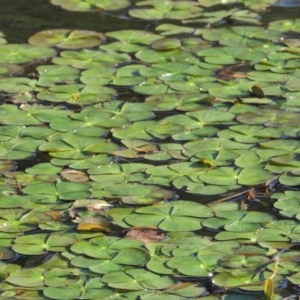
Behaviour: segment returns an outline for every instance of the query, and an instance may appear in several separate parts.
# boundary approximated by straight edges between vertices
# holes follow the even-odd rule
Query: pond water
[[[0,105],[0,259],[0,299],[142,299],[166,300],[197,299],[216,300],[293,299],[299,297],[300,169],[300,100],[299,1],[201,0],[197,1],[57,0],[2,0],[0,16]]]

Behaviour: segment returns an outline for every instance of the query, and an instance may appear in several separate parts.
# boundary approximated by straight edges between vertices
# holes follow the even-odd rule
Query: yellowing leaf
[[[267,300],[272,300],[274,295],[274,290],[273,281],[272,279],[268,279],[265,281],[264,288],[264,296],[265,296]]]
[[[103,227],[103,226],[96,224],[90,223],[86,223],[84,224],[78,225],[77,230],[82,231],[96,231],[107,232],[106,228]]]
[[[207,159],[204,159],[203,162],[205,164],[207,164],[214,168],[217,166],[211,161]]]

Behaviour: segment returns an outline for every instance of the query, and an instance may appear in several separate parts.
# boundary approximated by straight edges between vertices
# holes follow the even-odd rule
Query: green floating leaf
[[[0,87],[5,93],[14,94],[18,94],[22,93],[31,92],[35,89],[37,81],[36,80],[32,80],[24,77],[20,77],[16,78],[5,78],[0,80]]]
[[[40,105],[41,104],[25,105],[24,104],[20,106],[21,109],[26,112],[28,117],[32,117],[33,116],[38,120],[43,123],[48,123],[57,119],[62,119],[62,118],[66,119],[70,114],[71,112],[67,110],[60,106],[55,106],[55,107]]]
[[[140,298],[143,299],[155,299],[155,296],[157,300],[162,299],[162,297],[167,297],[165,298],[171,300],[182,299],[178,297],[196,297],[205,293],[205,288],[200,284],[195,284],[188,282],[187,283],[183,283],[175,285],[173,288],[169,288],[167,292],[162,294],[162,295],[149,294],[149,298],[147,294],[143,297]]]
[[[55,56],[56,54],[55,50],[45,47],[39,47],[34,45],[22,44],[10,44],[8,45],[0,45],[0,63],[10,63],[17,64],[29,62],[38,59],[43,59]]]
[[[96,104],[92,109],[98,108],[106,113],[112,114],[112,124],[117,122],[118,118],[124,118],[132,122],[144,120],[153,118],[155,116],[152,112],[152,107],[145,103],[133,103],[122,101],[117,100],[109,102],[100,104]],[[111,127],[118,127],[116,126],[108,126]],[[102,126],[106,127],[104,124]],[[85,110],[82,111],[85,112]],[[79,116],[81,115],[76,115]]]
[[[37,97],[42,100],[53,102],[66,102],[71,104],[80,105],[85,105],[102,102],[103,101],[111,100],[114,95],[117,94],[115,90],[111,88],[93,85],[71,84],[61,85],[50,87],[48,90],[38,93]]]
[[[299,156],[298,154],[288,153],[282,153],[286,155],[281,155],[277,157],[272,157],[269,161],[265,168],[274,173],[277,173],[290,172],[295,175],[299,175],[298,169],[300,166],[299,160]]]
[[[126,54],[122,54],[113,52],[106,52],[98,50],[98,51],[86,49],[83,49],[75,52],[73,51],[62,51],[59,57],[55,57],[52,62],[59,65],[69,65],[75,68],[84,69],[94,68],[99,67],[112,68],[116,64],[124,63],[130,60],[130,56]]]
[[[71,264],[76,267],[85,268],[89,268],[89,270],[95,273],[102,274],[107,274],[112,272],[121,271],[122,269],[122,265],[114,263],[110,260],[106,258],[107,259],[92,259],[85,256],[76,255],[71,261]],[[129,248],[127,249],[131,249],[133,248]]]
[[[211,43],[203,39],[195,37],[188,37],[190,38],[185,38],[181,40],[181,49],[185,51],[191,52],[196,54],[199,50],[211,47]],[[215,69],[213,68],[217,66],[212,66],[199,61],[197,63],[197,59],[195,59],[195,57],[190,56],[187,60],[188,61],[204,68],[205,68],[205,66],[209,69]],[[198,32],[198,31],[201,32],[201,30],[198,30],[195,33],[197,36]]]
[[[67,182],[57,182],[56,184],[46,183],[38,183],[30,185],[24,188],[23,192],[29,195],[39,195],[39,197],[45,196],[49,196],[55,199],[74,200],[82,198],[82,199],[90,197],[90,189],[89,185],[83,183]]]
[[[80,79],[83,83],[88,84],[97,84],[106,85],[111,84],[121,86],[126,86],[137,85],[143,83],[147,78],[143,76],[140,76],[138,72],[141,68],[141,65],[128,65],[130,66],[125,66],[118,69],[118,70],[114,68],[110,67],[106,67],[92,68],[83,72]]]
[[[144,159],[145,158],[149,160],[155,160],[160,161],[168,160],[173,158],[182,160],[186,160],[187,158],[181,154],[183,149],[182,145],[178,144],[168,143],[169,144],[165,144],[161,145],[160,149],[154,153],[151,153],[144,155]]]
[[[125,218],[125,221],[131,225],[136,226],[150,226],[157,227],[163,230],[168,231],[191,231],[201,229],[201,218],[211,216],[212,210],[202,205],[193,202],[185,201],[177,201],[175,202],[171,202],[168,204],[164,204],[158,205],[142,208],[136,210],[135,214],[132,214]]]
[[[0,207],[3,208],[24,208],[29,205],[30,201],[30,198],[23,196],[13,195],[15,196],[0,196]]]
[[[64,269],[58,268],[51,268],[51,270],[48,270],[44,275],[45,281],[45,285],[53,287],[63,287],[75,284],[81,280],[79,270],[68,268]]]
[[[118,254],[118,255],[113,258],[112,262],[115,263],[125,265],[144,265],[150,258],[150,254],[145,251],[140,249],[130,248],[125,248],[127,249],[122,249]]]
[[[268,171],[261,168],[257,168],[249,167],[250,168],[246,168],[241,171],[238,177],[238,183],[242,185],[256,185],[265,183],[272,179],[273,177],[272,173]]]
[[[207,63],[216,64],[233,64],[241,60],[259,60],[264,58],[265,56],[263,52],[249,50],[249,48],[245,47],[243,47],[225,46],[227,47],[219,47],[208,49],[203,49],[196,54],[200,57],[204,57],[204,59]]]
[[[171,190],[164,189],[159,187],[154,187],[150,186],[146,189],[150,192],[146,195],[139,196],[130,196],[122,197],[122,202],[129,204],[141,204],[139,205],[151,204],[156,203],[162,200],[162,199],[165,200],[173,198],[175,196],[175,192]]]
[[[274,50],[280,48],[276,45],[269,46],[264,46],[267,42],[267,41],[281,37],[281,33],[277,31],[271,30],[266,30],[262,27],[254,26],[235,26],[228,28],[224,27],[204,30],[203,35],[204,38],[209,41],[219,41],[222,45],[231,46],[239,46],[238,48],[242,46],[242,51],[246,51],[252,56],[250,49],[254,47],[258,47],[259,51],[268,53]],[[241,53],[239,49],[233,49],[233,53]],[[256,61],[254,57],[252,58]]]
[[[0,140],[3,141],[7,141],[11,139],[12,138],[20,138],[26,140],[30,140],[30,138],[37,139],[45,139],[55,133],[56,132],[47,127],[39,126],[40,127],[34,126],[12,126],[8,125],[6,126],[2,126],[0,129]]]
[[[211,271],[215,266],[216,268],[216,264],[219,258],[213,253],[212,253],[211,257],[205,256],[207,257],[202,257],[206,260],[204,262],[196,257],[186,256],[172,258],[167,262],[167,266],[168,266],[175,269],[180,273],[187,276],[207,277],[212,274]]]
[[[79,159],[75,159],[69,158],[65,159],[55,158],[51,160],[51,164],[58,166],[68,166],[71,168],[83,170],[81,169],[87,169],[93,167],[95,167],[95,165],[99,165],[104,164],[111,162],[114,158],[114,156],[109,154],[98,154],[100,155],[95,155],[86,157]]]
[[[119,251],[126,249],[141,249],[143,243],[138,241],[134,239],[121,239],[116,237],[104,236],[103,237],[99,237],[91,239],[88,241],[80,241],[71,246],[71,251],[78,254],[84,254],[89,257],[93,258],[104,259],[113,259]],[[119,262],[124,261],[130,262],[129,265],[135,265],[131,258],[126,259],[122,253],[119,258]],[[145,256],[143,256],[141,263],[137,263],[137,265],[142,264],[148,261],[149,257],[144,261]],[[123,253],[127,253],[127,250]],[[147,253],[144,254],[147,256]]]
[[[177,94],[161,95],[151,96],[146,98],[146,103],[150,104],[154,109],[156,111],[170,111],[174,110],[185,111],[191,111],[203,109],[207,108],[212,105],[214,101],[214,97],[211,97],[206,95],[192,94],[194,93],[185,94],[181,94]]]
[[[241,169],[234,169],[230,167],[219,167],[219,168],[208,171],[199,175],[199,179],[204,182],[209,184],[225,186],[233,186],[237,184],[250,185],[256,185],[264,183],[272,179],[272,173],[266,170],[258,168],[248,168],[240,170]]]
[[[203,126],[211,124],[220,124],[233,123],[233,120],[235,116],[234,114],[228,112],[224,112],[212,110],[201,110],[203,111],[191,112],[185,114],[197,120],[199,125],[197,126]]]
[[[169,62],[174,60],[179,62],[183,62],[187,61],[192,58],[194,57],[189,53],[178,49],[172,50],[160,51],[152,49],[148,49],[150,50],[142,50],[136,53],[135,56],[140,60],[144,62],[153,63],[158,63],[165,62],[169,61]]]
[[[157,0],[150,0],[146,1],[138,2],[136,6],[151,6],[154,8],[136,8],[129,10],[129,14],[134,17],[150,20],[155,19],[174,19],[181,20],[195,17],[199,15],[202,10],[196,3],[188,3],[185,1],[176,1],[168,0],[162,3],[161,1]]]
[[[47,163],[40,163],[26,169],[26,173],[36,175],[54,175],[59,173],[62,169],[62,168],[51,165],[53,164]]]
[[[210,170],[205,173],[204,173],[199,176],[200,180],[206,183],[211,184],[230,186],[231,185],[235,185],[237,181],[238,175],[240,171],[239,169],[234,169],[230,167],[221,167],[216,169]]]
[[[270,60],[266,59],[259,63],[255,64],[255,69],[258,71],[264,71],[269,70],[275,73],[283,73],[288,77],[286,73],[290,73],[294,71],[298,68],[298,63],[300,62],[296,59],[291,59],[287,60],[283,59],[279,59],[273,60],[275,59]],[[285,77],[283,81],[284,83],[285,81]]]
[[[124,146],[128,147],[124,149],[120,149],[113,153],[117,156],[129,158],[136,158],[143,157],[145,152],[147,153],[150,152],[155,151],[158,149],[157,148],[153,143],[142,140],[136,139],[126,139],[121,141]]]
[[[172,35],[185,33],[186,34],[190,34],[194,32],[195,30],[194,28],[190,27],[182,26],[171,24],[161,24],[154,29],[157,31],[162,33],[159,34],[164,35]]]
[[[110,32],[106,33],[106,36],[113,38],[118,40],[118,42],[113,42],[109,44],[101,46],[101,49],[109,51],[124,52],[131,53],[129,52],[134,52],[145,49],[148,49],[151,43],[156,40],[163,38],[161,35],[154,34],[150,32],[139,30],[120,30],[118,31]]]
[[[227,257],[233,254],[236,247],[239,247],[239,244],[235,242],[227,242],[215,243],[209,242],[205,245],[202,245],[197,248],[197,254],[192,256],[179,255],[170,259],[167,263],[168,266],[174,268],[181,273],[188,276],[195,276],[204,277],[211,276],[212,272],[218,267],[223,257]],[[177,249],[173,251],[177,253],[182,249]],[[186,248],[183,244],[181,248]],[[188,242],[188,239],[185,241]]]
[[[11,248],[0,246],[0,252],[1,260],[10,260],[15,258],[16,254]]]
[[[149,121],[137,122],[116,130],[115,129],[113,133],[114,137],[122,139],[130,139],[135,138],[139,139],[150,140],[156,137],[162,139],[166,138],[172,135],[183,131],[184,127],[180,125],[167,122],[163,120],[163,121],[159,122],[153,121]]]
[[[93,299],[111,297],[115,292],[113,289],[109,288],[101,282],[99,277],[89,279],[89,278],[82,277],[82,278],[79,282],[72,285],[61,287],[47,287],[43,290],[43,294],[47,297],[51,299],[62,300],[68,299],[73,300],[80,299]]]
[[[45,270],[40,268],[36,268],[32,269],[22,270],[16,272],[12,272],[8,278],[7,279],[8,282],[25,287],[40,287],[44,286],[44,279],[43,275]]]
[[[9,233],[1,232],[0,235],[1,239],[0,244],[1,247],[5,247],[6,249],[3,249],[3,253],[5,257],[7,252],[7,250],[6,250],[9,246],[9,251],[10,253],[14,253],[11,249],[12,243],[13,245],[13,240],[18,236],[22,234],[20,233]]]
[[[129,226],[123,219],[134,211],[134,208],[112,208],[105,213],[106,216],[109,216],[113,218],[113,219],[112,223],[124,228],[128,228]]]
[[[250,144],[244,144],[231,141],[227,139],[217,138],[211,138],[209,139],[201,139],[194,141],[189,142],[185,144],[184,145],[185,152],[184,153],[186,156],[191,157],[199,153],[206,151],[215,152],[219,152],[222,150],[246,150],[250,149],[252,145]]]
[[[210,95],[218,98],[225,99],[232,99],[237,97],[246,98],[250,96],[251,96],[251,89],[254,84],[254,82],[246,79],[240,79],[242,80],[226,82],[224,81],[204,83],[202,86],[202,89],[209,92]]]
[[[48,87],[56,84],[63,83],[74,84],[79,78],[79,74],[80,72],[78,70],[68,66],[43,65],[36,68],[40,76],[39,81],[38,79],[37,85],[45,87]]]
[[[39,233],[37,234],[33,234],[19,237],[15,239],[13,247],[14,251],[21,254],[28,255],[38,255],[46,253],[49,251],[60,252],[65,251],[67,247],[75,243],[78,239],[73,236],[65,234],[55,234]]]
[[[249,112],[243,113],[237,116],[237,120],[242,123],[252,125],[259,124],[263,124],[269,127],[278,127],[283,125],[288,126],[293,126],[297,125],[297,114],[293,112],[276,109],[260,109],[262,110],[257,113]]]
[[[38,150],[43,151],[49,152],[50,155],[54,157],[68,159],[84,159],[88,157],[92,157],[95,153],[111,153],[117,150],[118,148],[117,144],[108,143],[108,141],[104,139],[93,137],[88,137],[82,136],[79,138],[75,135],[71,135],[61,139],[54,139],[47,143],[42,144]]]
[[[247,271],[240,270],[242,271],[237,270],[228,272],[223,272],[215,276],[214,279],[216,282],[216,284],[228,287],[229,288],[242,286],[243,285],[256,284],[260,283],[260,282],[268,279],[272,274],[271,272],[263,271],[258,272],[252,269],[252,270],[247,272]],[[277,274],[277,284],[279,284],[279,282],[278,281],[283,278]],[[260,288],[262,291],[263,287],[261,284]]]
[[[255,13],[248,10],[234,9],[231,9],[227,10],[208,12],[204,12],[201,17],[202,18],[198,19],[184,21],[184,23],[197,22],[203,22],[211,24],[217,24],[225,22],[229,19],[233,21],[237,21],[245,23],[250,23],[259,24],[261,23],[257,20],[259,19],[259,15]]]
[[[276,0],[261,0],[263,1],[257,0],[244,0],[240,1],[242,2],[248,7],[253,10],[258,11],[265,9],[271,5],[277,2]]]
[[[17,75],[21,74],[24,70],[22,67],[14,64],[5,63],[1,63],[0,66],[0,78],[10,77],[8,76],[13,75]],[[0,39],[0,44],[1,42],[1,37]]]
[[[274,140],[261,143],[260,145],[265,148],[273,149],[278,150],[282,150],[288,152],[300,153],[300,142],[296,140],[292,140],[282,139],[280,140]],[[284,152],[283,154],[285,154]]]
[[[61,6],[64,9],[72,11],[77,11],[81,12],[88,11],[98,11],[100,12],[104,10],[117,10],[125,8],[131,4],[128,0],[51,0],[52,4]]]
[[[97,168],[92,168],[88,170],[88,174],[90,174],[91,179],[99,182],[116,183],[124,183],[131,182],[142,181],[144,177],[143,174],[146,169],[150,167],[150,165],[137,163],[127,164],[112,163],[105,165],[95,167]]]
[[[51,47],[56,46],[63,49],[79,49],[87,47],[93,47],[99,45],[105,37],[103,34],[98,33],[94,31],[84,30],[80,30],[58,29],[48,30],[39,32],[35,34],[28,39],[29,44],[40,46],[44,46]]]
[[[0,232],[14,232],[18,233],[37,229],[40,223],[46,223],[52,220],[52,217],[46,214],[41,212],[29,211],[25,209],[17,208],[12,208],[8,209],[3,209],[0,213]]]
[[[1,142],[0,143],[0,159],[9,160],[16,160],[21,159],[28,158],[34,155],[36,152],[38,148],[44,141],[42,140],[36,140],[28,138],[27,139],[17,138],[12,138],[7,141]]]
[[[259,229],[266,223],[274,221],[274,219],[272,216],[262,212],[255,212],[237,211],[233,211],[229,212],[225,211],[226,212],[217,212],[215,217],[207,219],[202,222],[203,225],[213,229],[219,229],[224,226],[225,230],[229,231],[240,232],[254,231]]]
[[[114,272],[107,274],[102,277],[101,281],[108,284],[108,286],[119,289],[135,290],[154,289],[165,289],[175,284],[176,280],[169,276],[160,276],[151,272],[140,269],[133,269],[123,272]]]
[[[142,76],[149,77],[156,77],[160,80],[166,83],[170,83],[174,82],[183,81],[191,76],[198,76],[203,77],[211,74],[211,71],[203,69],[197,66],[193,66],[192,64],[184,62],[176,62],[178,63],[170,62],[160,63],[154,64],[150,67],[140,69],[139,72]]]
[[[87,257],[77,256],[70,262],[75,266],[86,268],[88,267],[90,271],[100,274],[106,274],[117,271],[121,271],[124,265],[133,266],[144,265],[150,258],[149,253],[141,249],[127,247],[129,248],[124,248],[114,252],[115,257],[110,259],[106,257],[105,259],[88,259]]]
[[[288,31],[296,32],[300,32],[300,24],[298,19],[285,19],[283,20],[279,20],[273,21],[269,23],[269,28],[280,31],[281,32],[290,32]]]
[[[235,153],[239,151],[234,151],[221,149],[220,151],[205,151],[197,153],[191,160],[192,161],[202,162],[204,164],[208,166],[214,167],[217,166],[228,166],[233,164],[234,163],[238,166],[237,162],[240,158],[240,154]],[[250,152],[251,153],[255,153],[250,151],[245,151],[246,153]],[[242,149],[241,152],[243,151],[244,152]]]
[[[300,193],[297,191],[285,191],[283,195],[283,193],[276,193],[271,197],[278,200],[273,204],[275,208],[279,209],[281,215],[292,218],[293,217],[298,217],[299,212],[300,212]]]
[[[78,136],[95,137],[103,136],[107,134],[107,130],[103,128],[96,126],[89,126],[89,123],[81,122],[79,121],[69,120],[67,124],[66,124],[65,120],[61,120],[59,121],[55,121],[50,124],[51,128],[55,129],[59,132],[66,132],[66,134],[71,135],[70,132],[73,134]],[[59,138],[58,133],[55,137]]]
[[[270,228],[264,228],[263,230],[259,230],[247,232],[234,232],[224,231],[219,233],[215,236],[216,240],[234,240],[247,243],[258,243],[264,247],[272,247],[272,242],[287,242],[289,241],[288,235],[290,234],[290,230],[285,230],[274,228],[276,229]],[[284,243],[282,248],[284,248],[288,245]]]
[[[253,72],[248,72],[247,77],[252,80],[260,82],[284,82],[293,79],[293,76],[289,76],[286,74],[266,72],[267,71],[251,71]]]
[[[57,287],[70,285],[75,283],[80,280],[79,274],[75,274],[77,270],[71,269],[66,269],[54,268],[47,272],[43,269],[39,268],[31,269],[26,270],[26,269],[11,273],[7,281],[16,285],[27,287],[36,287],[41,286],[45,284],[49,286],[55,286]]]
[[[153,49],[164,50],[169,50],[179,48],[181,47],[181,43],[179,39],[176,39],[166,38],[164,39],[160,39],[153,42],[152,43],[151,45]]]
[[[296,273],[291,276],[287,276],[286,278],[291,282],[296,285],[299,285],[300,281],[300,272],[298,272]]]
[[[236,126],[232,126],[227,129],[223,130],[218,133],[218,136],[222,138],[226,138],[233,139],[238,142],[245,143],[254,143],[263,142],[268,140],[271,138],[278,138],[282,137],[283,133],[283,132],[277,129],[273,128],[267,128],[263,126],[256,125],[234,125]]]
[[[299,185],[300,181],[300,175],[298,171],[300,170],[298,169],[294,175],[294,171],[288,172],[280,176],[279,179],[280,183],[281,183],[288,186],[295,186]]]
[[[172,134],[172,138],[177,141],[192,140],[190,141],[196,140],[202,137],[209,137],[213,136],[218,132],[217,128],[213,126],[209,126],[209,122],[215,123],[213,119],[209,115],[213,115],[214,113],[207,112],[208,118],[204,117],[206,110],[199,112],[199,114],[195,114],[196,117],[193,117],[193,113],[192,115],[184,114],[186,115],[176,115],[164,118],[164,123],[168,123],[168,122],[183,126],[184,130],[178,133]],[[219,123],[222,123],[221,119]],[[207,124],[203,123],[207,121]]]

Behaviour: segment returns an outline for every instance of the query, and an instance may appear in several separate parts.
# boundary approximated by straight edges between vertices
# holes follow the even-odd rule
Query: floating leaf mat
[[[87,19],[90,12],[125,17],[131,20],[144,19],[158,24],[154,31],[127,29],[105,32],[67,28],[42,30],[28,37],[28,44],[7,44],[4,34],[0,33],[0,291],[0,299],[128,299],[132,300],[235,299],[290,299],[298,297],[300,253],[298,249],[300,229],[300,121],[300,79],[299,20],[278,18],[265,26],[263,10],[272,8],[276,1],[191,1],[151,0],[145,1],[59,0],[51,0],[52,4],[67,10],[80,12]]]

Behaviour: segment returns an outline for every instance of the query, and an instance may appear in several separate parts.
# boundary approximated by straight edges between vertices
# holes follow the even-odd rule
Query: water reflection
[[[298,0],[280,0],[279,2],[274,4],[274,6],[292,7],[294,7],[299,6],[300,8],[300,1]]]

